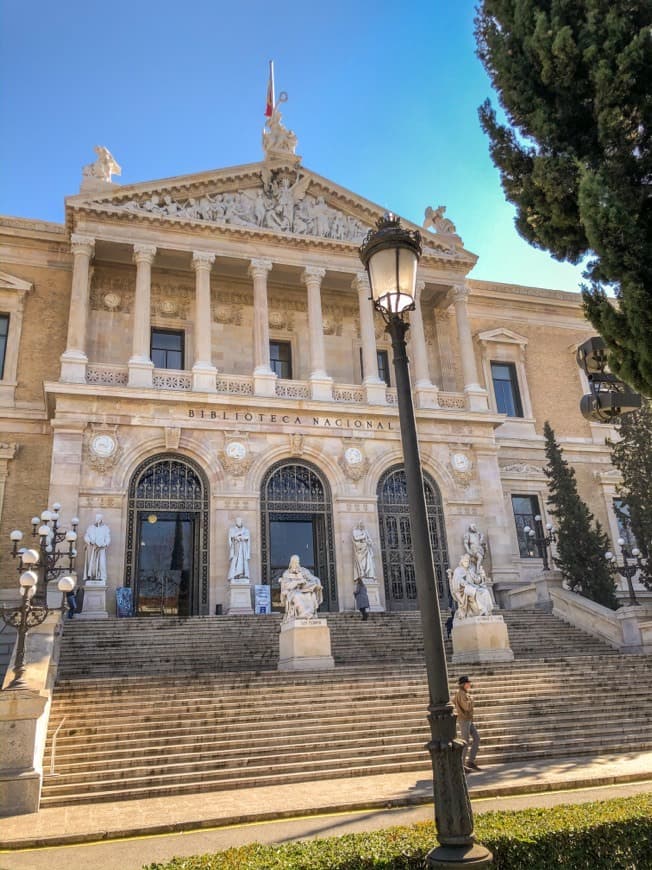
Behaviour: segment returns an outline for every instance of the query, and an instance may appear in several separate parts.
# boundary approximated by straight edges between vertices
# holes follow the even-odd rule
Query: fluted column
[[[193,384],[193,391],[216,392],[216,377],[217,369],[212,363],[212,322],[210,282],[211,268],[215,260],[215,255],[207,252],[194,251],[192,259],[192,264],[195,274],[195,358],[192,370]]]
[[[311,372],[310,376],[311,390],[311,396],[315,399],[332,399],[332,379],[326,373],[321,297],[320,289],[322,280],[326,273],[325,269],[318,267],[306,267],[302,274],[302,279],[307,289],[307,299]]]
[[[358,296],[360,327],[360,332],[362,351],[363,385],[365,389],[367,404],[386,404],[386,384],[379,376],[377,350],[374,325],[374,312],[370,289],[368,276],[366,272],[360,271],[353,279],[352,288],[357,290]]]
[[[61,380],[65,382],[84,383],[86,379],[86,366],[88,362],[86,352],[86,341],[90,284],[90,263],[94,250],[95,239],[91,237],[79,234],[71,234],[71,249],[73,256],[73,267],[67,343],[66,349],[61,358]]]
[[[432,383],[429,370],[427,347],[423,322],[421,298],[425,285],[425,281],[418,281],[416,287],[415,308],[410,314],[410,348],[412,353],[414,366],[414,386],[415,402],[418,408],[433,407],[438,407],[437,394],[437,389]]]
[[[461,361],[464,386],[464,391],[467,397],[467,404],[470,410],[488,410],[487,394],[479,383],[471,330],[468,316],[467,301],[469,294],[468,288],[463,285],[456,285],[452,291],[452,297],[455,310],[459,349]]]
[[[268,396],[275,396],[276,384],[276,376],[272,371],[270,366],[267,279],[267,275],[272,268],[272,261],[267,259],[251,259],[249,269],[249,273],[253,280],[253,321],[254,391],[255,395]]]
[[[133,260],[136,265],[136,284],[134,310],[132,350],[132,356],[129,361],[129,386],[151,387],[154,367],[150,357],[151,337],[151,269],[156,253],[156,247],[151,245],[139,244],[134,245]]]

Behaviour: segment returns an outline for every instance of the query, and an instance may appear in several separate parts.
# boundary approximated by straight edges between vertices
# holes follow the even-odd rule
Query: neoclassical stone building
[[[251,534],[250,583],[271,584],[274,603],[278,577],[294,551],[323,580],[326,610],[353,608],[352,530],[362,521],[374,543],[378,589],[373,591],[376,609],[408,609],[416,606],[391,350],[379,316],[374,314],[357,250],[364,235],[382,213],[381,208],[303,167],[286,137],[271,141],[268,129],[263,162],[122,187],[100,161],[86,168],[80,194],[67,198],[65,225],[10,218],[0,219],[0,335],[3,362],[0,395],[1,580],[6,597],[15,582],[8,541],[12,528],[27,530],[33,513],[59,501],[64,524],[78,514],[82,533],[99,512],[111,529],[107,610],[115,613],[115,587],[130,586],[136,613],[203,614],[244,607],[228,582],[228,530],[239,516]],[[537,512],[546,518],[542,426],[549,419],[577,473],[582,494],[615,539],[618,531],[612,504],[617,483],[604,442],[607,431],[582,419],[577,406],[585,387],[574,357],[576,346],[592,334],[577,294],[468,279],[475,260],[441,210],[428,209],[419,274],[419,305],[411,317],[410,358],[440,595],[445,596],[445,569],[459,557],[463,533],[473,521],[488,538],[488,567],[497,592],[527,582],[543,564],[521,531]]]

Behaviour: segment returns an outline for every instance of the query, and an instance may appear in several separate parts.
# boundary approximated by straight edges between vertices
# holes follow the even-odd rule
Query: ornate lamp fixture
[[[578,348],[576,358],[578,364],[586,374],[591,392],[580,399],[580,411],[585,418],[593,422],[610,423],[616,418],[641,408],[641,395],[631,390],[629,386],[607,370],[607,355],[605,342],[601,337],[597,336],[589,339]]]
[[[538,513],[534,518],[536,528],[532,528],[528,525],[524,526],[523,530],[524,534],[528,536],[532,544],[536,546],[542,558],[544,571],[550,570],[548,555],[548,548],[556,539],[556,532],[550,522],[545,525],[545,532],[542,523],[542,518]]]
[[[27,551],[19,546],[25,536],[18,528],[9,533],[12,544],[12,557],[19,557],[18,571],[23,572],[25,563],[24,552],[37,552],[37,561],[31,565],[35,569],[42,569],[35,593],[37,599],[45,599],[48,583],[59,578],[62,574],[73,571],[76,555],[77,528],[80,520],[76,517],[72,517],[70,530],[61,529],[59,524],[61,505],[57,503],[50,509],[43,510],[40,516],[34,516],[31,520],[32,538],[38,538],[38,550]],[[67,559],[67,565],[58,564]],[[67,549],[60,548],[61,544],[67,545]]]
[[[625,577],[628,586],[629,598],[629,605],[637,606],[640,605],[635,593],[633,585],[633,579],[638,572],[645,564],[640,551],[637,547],[629,548],[624,538],[620,537],[617,542],[621,550],[623,560],[622,565],[618,563],[616,555],[612,552],[608,551],[604,554],[605,558],[621,576]],[[634,559],[634,564],[630,561]]]
[[[428,746],[432,758],[435,816],[439,845],[428,854],[426,861],[428,867],[448,867],[483,868],[492,865],[492,854],[473,838],[473,817],[463,767],[462,755],[464,743],[456,738],[456,721],[450,698],[437,588],[430,538],[409,373],[405,336],[410,324],[405,319],[407,312],[415,308],[417,266],[421,255],[420,233],[402,228],[399,219],[391,213],[377,221],[377,228],[369,232],[359,251],[360,257],[369,277],[373,304],[383,317],[392,340],[399,417],[407,487],[418,602],[421,614],[429,695],[428,716],[432,738]]]

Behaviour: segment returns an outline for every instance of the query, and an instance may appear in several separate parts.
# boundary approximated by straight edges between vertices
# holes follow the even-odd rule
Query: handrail
[[[55,774],[55,767],[56,745],[58,735],[61,728],[66,720],[66,717],[64,717],[59,724],[54,733],[52,739],[51,753],[50,766],[50,776],[58,775],[60,774]]]

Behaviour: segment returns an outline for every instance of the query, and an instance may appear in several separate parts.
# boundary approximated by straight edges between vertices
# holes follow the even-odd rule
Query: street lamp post
[[[556,533],[551,523],[547,523],[544,531],[542,523],[542,517],[537,514],[534,518],[536,525],[536,529],[526,525],[523,529],[524,534],[528,536],[533,544],[537,547],[542,559],[544,572],[550,570],[548,555],[548,548],[556,539]]]
[[[605,558],[621,576],[625,576],[628,587],[629,597],[629,605],[637,606],[641,604],[637,599],[633,585],[633,579],[636,574],[643,565],[643,561],[641,557],[641,551],[636,547],[629,549],[624,538],[617,538],[617,542],[621,550],[623,560],[623,564],[618,564],[616,555],[610,551],[605,552]],[[630,559],[635,559],[636,564],[631,564]]]
[[[426,866],[441,868],[465,867],[482,868],[492,866],[492,854],[475,840],[473,834],[473,816],[463,768],[463,741],[456,739],[456,720],[450,698],[440,612],[428,523],[405,338],[409,325],[405,318],[407,312],[415,308],[416,273],[421,251],[421,234],[401,227],[399,218],[389,214],[378,220],[376,229],[369,232],[360,249],[360,258],[368,273],[373,304],[383,317],[392,341],[400,427],[406,477],[416,585],[423,630],[426,669],[429,692],[428,718],[432,734],[428,747],[432,759],[435,819],[439,844],[427,855]]]

